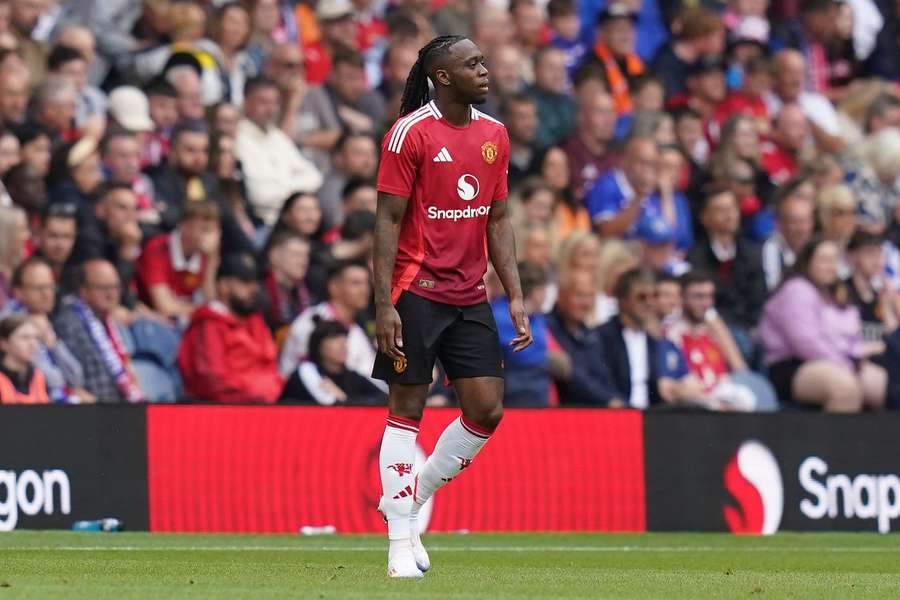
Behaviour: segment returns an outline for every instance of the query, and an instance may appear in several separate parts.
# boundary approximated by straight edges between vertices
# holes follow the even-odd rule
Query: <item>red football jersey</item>
[[[198,255],[188,258],[184,257],[181,247],[180,239],[172,234],[160,234],[147,242],[137,262],[137,276],[139,292],[141,300],[151,306],[153,305],[149,292],[155,285],[167,285],[175,296],[186,301],[192,301],[194,293],[201,287],[206,267],[206,259]]]
[[[406,290],[434,301],[460,306],[476,304],[486,300],[483,278],[487,268],[487,246],[486,227],[492,202],[506,199],[509,155],[509,140],[505,125],[472,107],[470,125],[461,128],[448,124],[433,101],[397,121],[384,137],[377,186],[378,191],[407,198],[408,204],[401,226],[397,254],[392,281],[392,298],[395,303],[401,292]]]

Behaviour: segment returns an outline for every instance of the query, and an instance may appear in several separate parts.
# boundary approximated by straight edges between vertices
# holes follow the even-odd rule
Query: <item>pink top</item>
[[[796,277],[785,283],[766,303],[759,328],[759,335],[765,350],[765,358],[768,365],[788,359],[813,360],[828,360],[853,368],[852,359],[862,357],[861,323],[857,309],[851,306],[842,307],[827,301],[809,281],[802,277]]]

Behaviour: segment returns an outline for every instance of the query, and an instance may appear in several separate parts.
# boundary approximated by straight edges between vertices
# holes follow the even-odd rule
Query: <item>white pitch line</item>
[[[518,546],[505,547],[483,546],[428,546],[428,551],[445,552],[506,552],[529,553],[552,552],[564,553],[569,552],[587,553],[596,552],[605,553],[624,552],[660,552],[681,553],[726,551],[731,552],[754,552],[769,553],[792,552],[863,553],[900,553],[900,546],[892,548],[864,547],[798,547],[794,546],[776,547],[759,547],[667,546]],[[96,552],[107,551],[140,552],[200,551],[243,552],[241,551],[334,552],[384,552],[385,546],[330,546],[314,547],[292,546],[174,546],[170,547],[112,546],[0,546],[0,552],[9,551],[49,551]]]

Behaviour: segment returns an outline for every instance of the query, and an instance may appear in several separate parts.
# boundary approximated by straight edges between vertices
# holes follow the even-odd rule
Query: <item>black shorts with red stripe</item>
[[[496,325],[490,305],[486,302],[459,307],[430,300],[404,290],[395,305],[402,322],[403,351],[406,360],[395,360],[380,352],[376,357],[372,376],[377,379],[409,385],[432,383],[432,374],[436,359],[440,359],[450,381],[466,378],[490,376],[503,378],[503,358]]]

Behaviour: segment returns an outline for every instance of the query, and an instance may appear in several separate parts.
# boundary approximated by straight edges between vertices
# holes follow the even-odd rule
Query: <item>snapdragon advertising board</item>
[[[208,532],[295,532],[303,525],[334,525],[340,532],[381,532],[385,529],[375,508],[379,489],[378,456],[386,410],[307,407],[231,407],[149,406],[147,420],[149,511],[151,531]],[[433,497],[428,530],[517,531],[529,530],[642,531],[646,530],[642,415],[631,411],[590,411],[561,409],[552,411],[509,410],[495,437],[461,475]],[[459,414],[455,409],[427,409],[418,440],[420,461],[431,452],[443,428]]]

